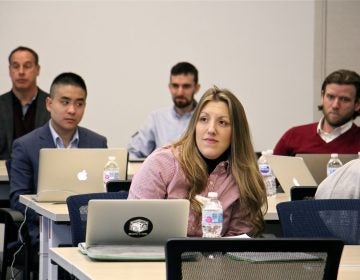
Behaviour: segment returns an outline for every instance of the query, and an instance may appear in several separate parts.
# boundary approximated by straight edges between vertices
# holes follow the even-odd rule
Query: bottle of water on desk
[[[220,202],[218,199],[218,194],[215,192],[208,192],[208,199],[205,203],[202,210],[202,227],[203,237],[212,238],[217,237],[221,237],[222,226],[223,218],[223,210]]]
[[[337,153],[332,153],[329,162],[327,164],[327,176],[328,176],[335,172],[336,170],[337,169],[343,165],[339,158]]]
[[[276,194],[276,179],[272,172],[271,168],[266,158],[266,155],[271,155],[273,151],[269,150],[266,150],[268,151],[262,151],[260,158],[258,160],[259,170],[262,175],[265,184],[267,195],[267,196],[271,196]]]
[[[106,185],[108,181],[115,180],[119,180],[120,176],[120,172],[119,167],[116,161],[114,160],[117,159],[113,156],[109,156],[108,159],[108,161],[105,166],[103,172],[103,179],[105,191],[106,191]]]

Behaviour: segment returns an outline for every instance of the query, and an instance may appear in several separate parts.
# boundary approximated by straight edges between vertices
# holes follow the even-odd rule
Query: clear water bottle
[[[258,160],[259,170],[263,178],[264,182],[266,188],[267,196],[272,196],[276,194],[276,179],[272,172],[271,168],[266,158],[266,155],[270,155],[272,154],[272,150],[268,150],[266,151],[262,151],[260,158]]]
[[[332,152],[331,157],[327,164],[327,176],[328,176],[335,172],[336,170],[337,169],[343,165],[339,158],[337,153],[333,153]]]
[[[223,218],[223,210],[220,202],[218,199],[218,194],[215,192],[208,192],[208,199],[205,203],[202,210],[202,227],[203,237],[212,238],[217,237],[221,237],[222,226]]]
[[[103,174],[103,180],[105,191],[106,189],[106,184],[108,181],[115,180],[119,180],[120,176],[120,172],[119,167],[116,161],[115,162],[116,158],[113,156],[109,156],[108,159],[108,161],[104,167]]]

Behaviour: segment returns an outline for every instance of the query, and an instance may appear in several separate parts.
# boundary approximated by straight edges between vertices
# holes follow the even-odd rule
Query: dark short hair
[[[179,62],[171,68],[171,76],[175,76],[183,74],[186,75],[190,74],[194,76],[194,80],[195,84],[198,84],[198,71],[195,66],[188,62]]]
[[[344,69],[340,69],[340,70],[335,71],[328,75],[323,82],[321,88],[321,95],[324,95],[326,87],[329,84],[350,85],[353,85],[356,89],[356,95],[355,102],[360,102],[360,78],[359,74],[354,71]],[[354,112],[353,118],[356,118],[359,114],[359,112]],[[323,109],[323,105],[319,105],[317,109],[322,110]]]
[[[82,77],[74,73],[70,72],[66,72],[58,75],[53,81],[50,88],[50,96],[53,97],[54,91],[54,87],[58,86],[59,85],[70,85],[79,87],[85,91],[85,98],[87,95],[87,91],[85,82]]]
[[[11,59],[13,54],[18,51],[26,51],[30,52],[33,56],[34,57],[35,65],[38,65],[39,63],[39,59],[38,54],[32,49],[24,46],[20,46],[16,48],[17,49],[12,50],[8,58],[9,62],[10,65],[11,63]]]

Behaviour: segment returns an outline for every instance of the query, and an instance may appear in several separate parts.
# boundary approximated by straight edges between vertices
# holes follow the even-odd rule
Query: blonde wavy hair
[[[229,159],[229,165],[230,171],[236,182],[239,188],[240,196],[239,202],[241,206],[241,211],[245,211],[246,215],[245,219],[253,225],[253,230],[250,234],[257,235],[264,229],[264,215],[267,210],[267,200],[265,186],[259,171],[255,152],[252,144],[251,135],[244,108],[235,95],[226,89],[221,89],[214,87],[206,91],[199,102],[190,121],[188,128],[182,137],[172,146],[180,148],[180,153],[176,155],[180,163],[184,173],[191,187],[188,198],[191,202],[191,206],[200,218],[201,214],[201,206],[195,198],[195,196],[203,191],[206,186],[207,182],[209,176],[207,166],[196,145],[196,127],[200,114],[207,103],[211,101],[223,102],[227,105],[229,112],[232,132]]]

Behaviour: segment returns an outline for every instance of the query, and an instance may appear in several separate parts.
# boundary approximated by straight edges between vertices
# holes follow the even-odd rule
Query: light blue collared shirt
[[[68,146],[69,147],[65,147],[65,146],[62,139],[61,138],[57,133],[53,127],[50,119],[49,124],[49,125],[52,136],[54,142],[56,147],[59,148],[78,148],[79,138],[78,128],[76,130]]]
[[[192,115],[193,111],[180,115],[175,111],[175,106],[172,106],[151,112],[142,126],[132,137],[128,146],[129,156],[131,158],[142,158],[146,157],[157,148],[170,143],[180,138],[187,128]]]

